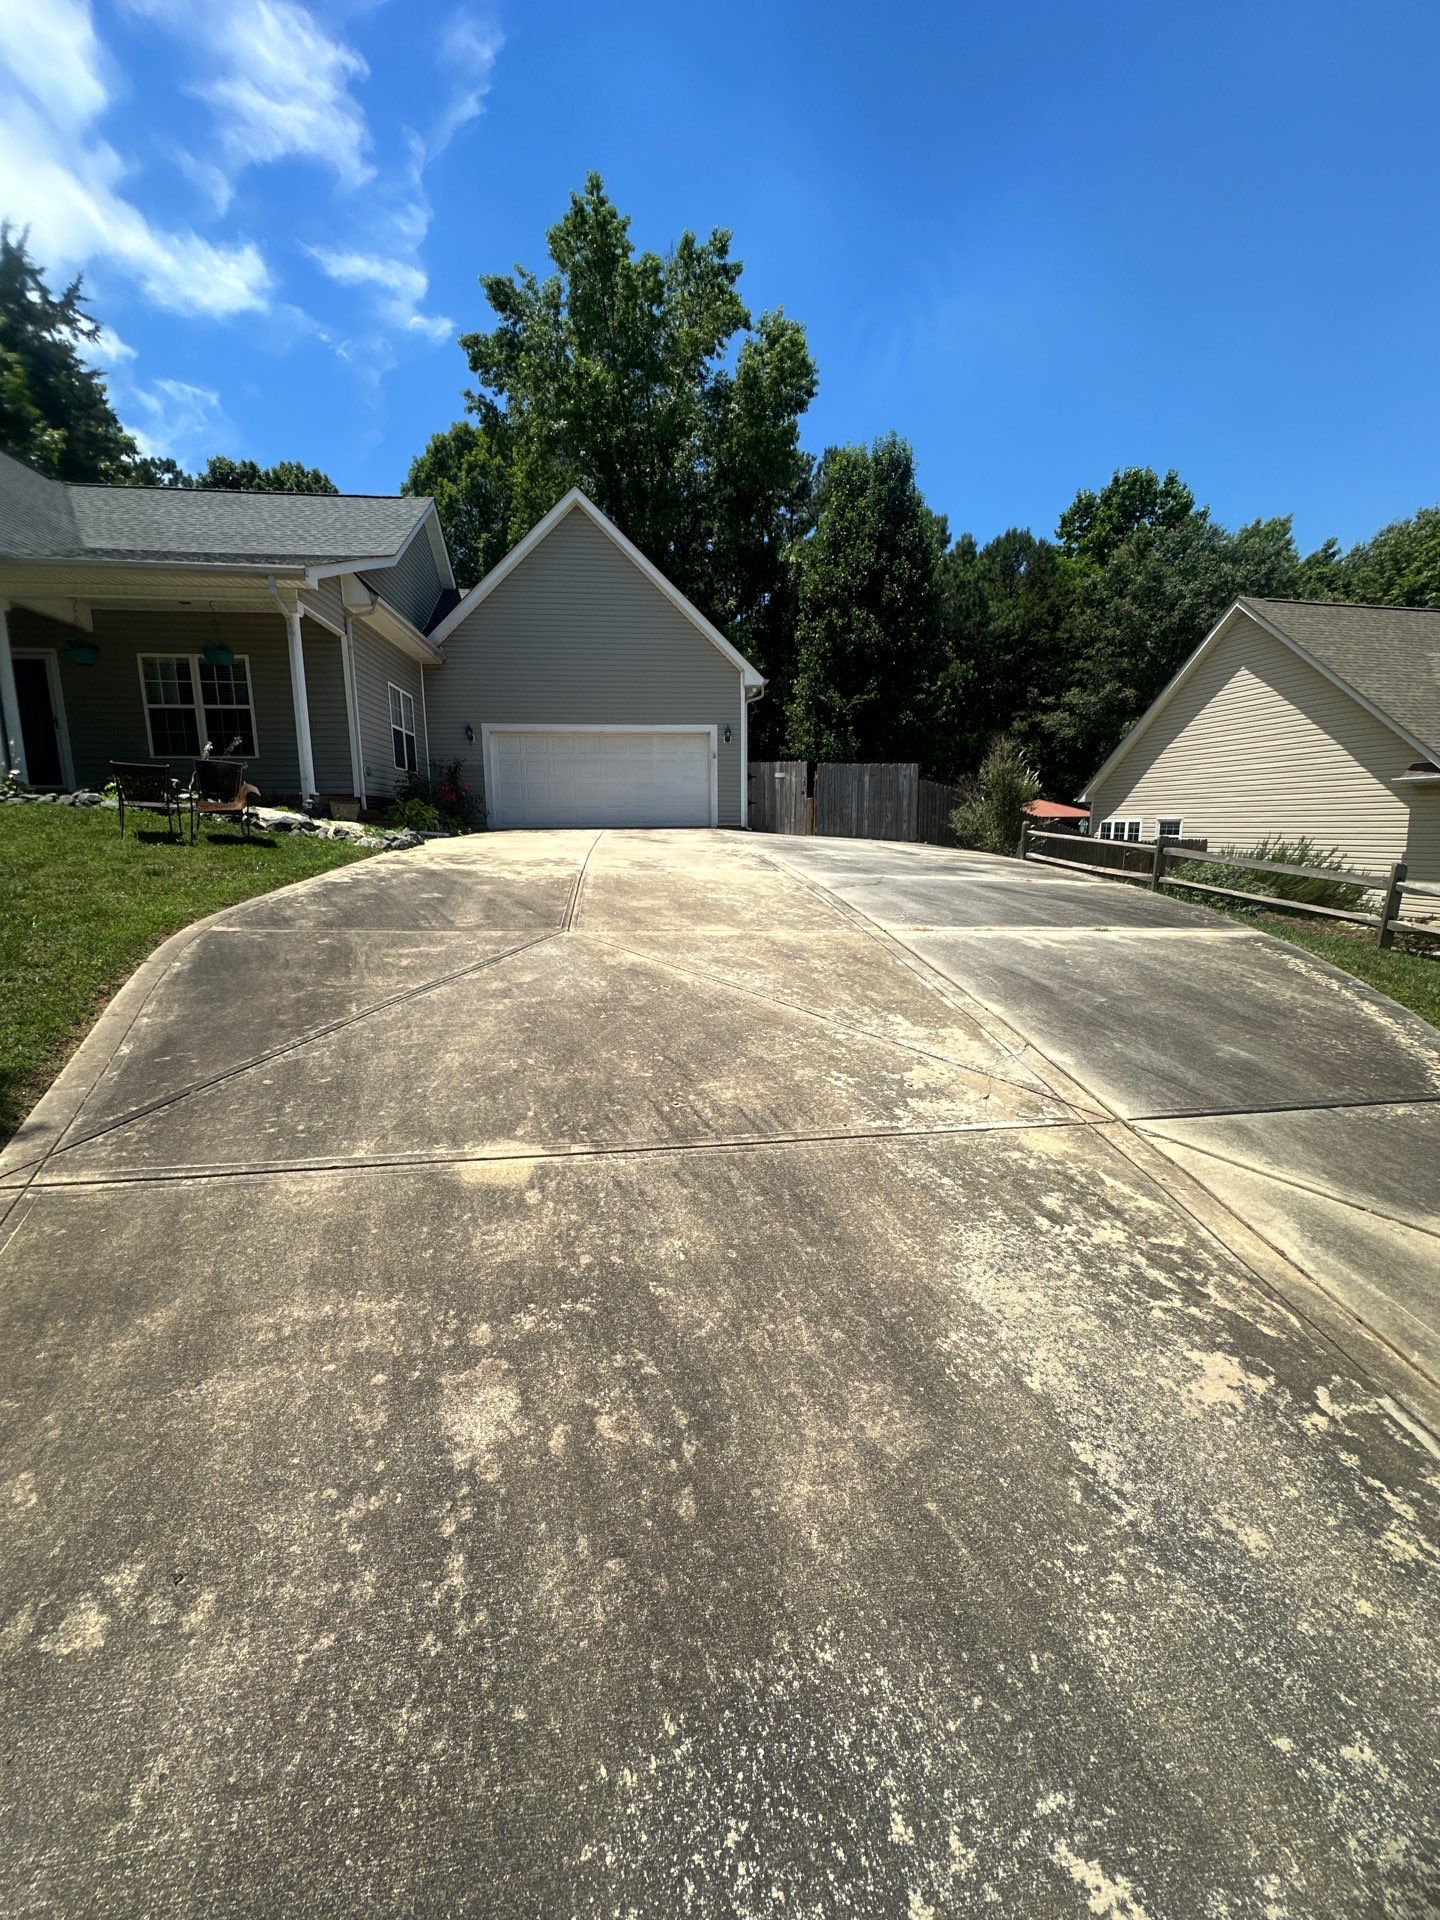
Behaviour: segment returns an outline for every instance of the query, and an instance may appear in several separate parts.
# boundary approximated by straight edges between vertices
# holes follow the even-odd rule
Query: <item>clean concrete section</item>
[[[0,1483],[8,1539],[0,1570],[4,1910],[31,1914],[918,1915],[1421,1915],[1437,1902],[1437,1463],[1422,1368],[1436,1312],[1414,1258],[1392,1285],[1360,1251],[1366,1233],[1440,1247],[1434,1152],[1440,1048],[1419,1024],[1279,946],[1128,891],[936,852],[722,835],[603,834],[474,839],[327,877],[211,920],[141,970],[0,1165]],[[1125,1002],[1169,1008],[1171,1061],[1157,1021],[1125,1047]],[[1344,1110],[1303,1035],[1325,1010]]]

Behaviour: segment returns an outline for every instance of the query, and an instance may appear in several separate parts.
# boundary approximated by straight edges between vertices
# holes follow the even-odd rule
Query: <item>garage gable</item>
[[[444,664],[426,674],[433,758],[464,757],[471,778],[481,761],[492,820],[516,825],[537,820],[744,824],[746,706],[764,681],[735,648],[581,495],[571,495],[460,604],[432,637],[443,641]],[[694,764],[703,743],[704,766]]]

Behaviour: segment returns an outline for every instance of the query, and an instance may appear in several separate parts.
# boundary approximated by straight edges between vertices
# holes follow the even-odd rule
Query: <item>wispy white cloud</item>
[[[149,386],[131,385],[117,396],[118,409],[142,452],[153,457],[171,457],[184,466],[194,466],[233,442],[233,429],[215,389],[173,379],[160,379]]]
[[[169,229],[152,222],[125,191],[127,167],[112,146],[46,111],[49,102],[31,104],[7,89],[0,76],[0,205],[18,222],[32,229],[35,254],[51,268],[81,267],[98,260],[112,262],[130,275],[153,304],[179,313],[222,317],[266,307],[270,274],[255,244],[215,244],[189,229]],[[73,80],[67,80],[67,102],[74,98]],[[14,0],[0,0],[0,12],[12,5]]]
[[[375,174],[368,157],[372,139],[365,115],[350,88],[368,76],[368,65],[356,49],[327,30],[309,8],[290,0],[128,0],[133,11],[162,25],[197,55],[204,72],[190,90],[214,109],[220,163],[231,175],[246,167],[297,157],[329,169],[348,187],[364,186]]]
[[[52,122],[75,131],[91,123],[107,105],[108,91],[102,74],[103,58],[87,0],[46,0],[44,5],[29,4],[27,0],[0,0],[0,71],[8,75],[11,82],[44,104]]]
[[[454,333],[454,322],[447,316],[425,313],[420,309],[428,291],[428,278],[422,269],[408,261],[359,251],[337,252],[312,246],[306,249],[329,278],[341,285],[370,289],[380,318],[397,330],[441,342]]]
[[[445,149],[460,129],[483,112],[485,99],[491,89],[494,66],[504,45],[504,35],[492,20],[462,12],[452,17],[440,34],[439,49],[442,70],[450,79],[453,89],[427,142],[427,154],[433,158]]]

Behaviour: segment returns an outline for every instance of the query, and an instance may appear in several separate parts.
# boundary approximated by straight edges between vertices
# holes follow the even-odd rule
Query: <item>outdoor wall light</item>
[[[728,723],[724,726],[723,737],[726,744],[730,743],[732,739],[732,729]]]
[[[472,724],[466,723],[463,730],[467,742],[474,744],[474,730]]]

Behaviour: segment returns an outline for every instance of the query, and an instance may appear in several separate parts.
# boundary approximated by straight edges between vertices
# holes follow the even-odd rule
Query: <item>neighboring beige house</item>
[[[0,731],[7,766],[34,788],[101,787],[116,761],[163,761],[184,781],[207,741],[244,758],[265,799],[352,799],[383,808],[406,777],[460,759],[494,826],[744,826],[748,711],[764,678],[583,494],[573,490],[464,597],[456,588],[434,504],[426,498],[235,493],[69,485],[0,454]]]
[[[1415,880],[1440,881],[1440,611],[1244,598],[1234,603],[1089,783],[1083,795],[1099,838],[1153,839],[1157,832],[1248,849],[1268,834],[1309,838],[1317,847],[1338,849],[1350,866],[1378,871],[1401,859]]]

